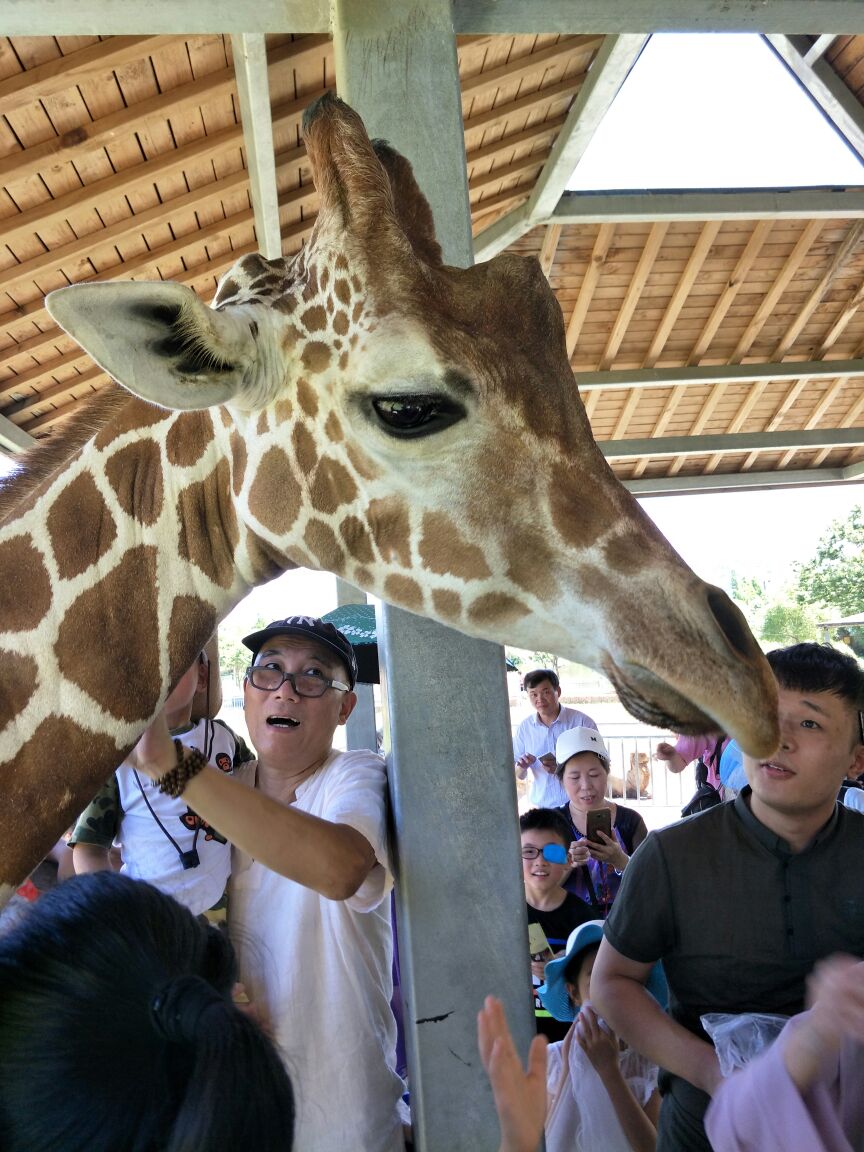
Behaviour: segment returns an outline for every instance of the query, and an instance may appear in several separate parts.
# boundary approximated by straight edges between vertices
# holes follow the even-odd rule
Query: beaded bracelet
[[[173,740],[177,757],[177,765],[172,769],[154,781],[160,792],[172,798],[177,798],[183,793],[189,781],[199,773],[207,765],[207,759],[201,751],[195,748],[185,748],[178,739]]]

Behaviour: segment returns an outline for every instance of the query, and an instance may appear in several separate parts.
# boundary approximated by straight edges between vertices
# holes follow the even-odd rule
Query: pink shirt
[[[688,764],[713,753],[718,739],[717,735],[704,735],[692,736],[680,735],[675,745],[675,750],[684,760]],[[719,754],[716,763],[706,761],[708,769],[708,782],[716,788],[720,788],[719,765]],[[728,737],[724,737],[719,749],[720,753],[728,741]]]

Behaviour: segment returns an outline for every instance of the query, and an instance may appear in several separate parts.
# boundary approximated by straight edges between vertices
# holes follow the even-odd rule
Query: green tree
[[[797,566],[798,589],[797,598],[799,603],[814,605],[845,616],[864,612],[864,513],[860,505],[852,508],[847,519],[833,521],[818,543],[815,556],[805,564]]]
[[[741,574],[733,570],[730,574],[730,595],[742,611],[754,632],[759,630],[767,600],[765,586],[756,578]]]
[[[818,639],[816,623],[808,609],[804,605],[788,603],[774,603],[766,610],[760,637],[767,642],[778,644],[791,644]]]
[[[260,615],[252,626],[233,627],[222,624],[219,629],[219,651],[220,675],[232,677],[236,685],[240,684],[251,659],[251,651],[242,644],[242,637],[266,626],[266,622]]]
[[[539,668],[545,668],[553,670],[556,674],[560,674],[560,657],[552,653],[543,651],[534,651],[530,653],[530,662],[531,666],[528,671]]]

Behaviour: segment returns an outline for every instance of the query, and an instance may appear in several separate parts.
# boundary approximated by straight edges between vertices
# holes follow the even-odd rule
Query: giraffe
[[[0,879],[7,896],[123,759],[218,622],[253,586],[297,565],[332,571],[375,596],[480,637],[560,654],[605,671],[634,715],[684,731],[724,728],[752,754],[769,754],[776,742],[773,678],[740,613],[723,594],[695,577],[614,477],[595,445],[569,367],[560,309],[536,262],[505,254],[469,270],[443,266],[429,209],[405,160],[381,142],[371,145],[359,116],[330,95],[308,110],[303,131],[322,205],[308,246],[290,261],[246,256],[223,278],[210,309],[179,284],[123,283],[71,286],[48,296],[50,314],[133,396],[109,407],[95,436],[76,431],[40,465],[38,448],[30,479],[10,489],[0,524],[0,780]]]

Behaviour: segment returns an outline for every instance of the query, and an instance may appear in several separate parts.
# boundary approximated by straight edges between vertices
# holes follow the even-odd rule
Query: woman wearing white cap
[[[633,852],[647,836],[647,828],[640,813],[606,799],[610,761],[608,751],[598,731],[586,727],[576,727],[561,734],[556,743],[557,775],[568,795],[568,802],[559,809],[571,826],[574,838],[568,854],[574,869],[564,886],[594,907],[597,916],[605,918],[618,891],[621,877]],[[606,830],[601,826],[604,818],[594,814],[606,812]]]

